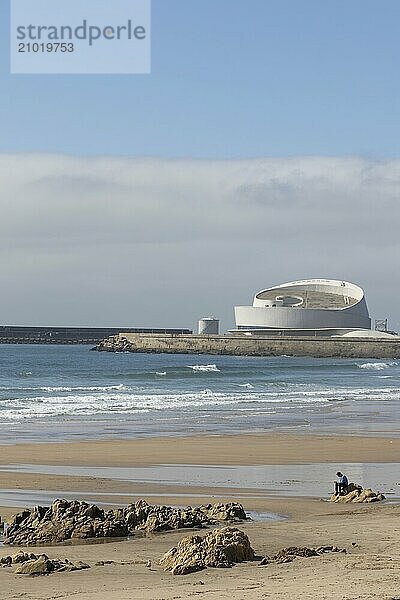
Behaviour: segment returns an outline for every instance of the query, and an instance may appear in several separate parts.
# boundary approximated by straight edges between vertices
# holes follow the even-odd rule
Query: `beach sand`
[[[48,556],[86,561],[93,566],[90,570],[33,578],[15,575],[10,569],[0,569],[0,597],[5,600],[21,598],[32,600],[130,600],[203,598],[208,599],[230,598],[255,600],[263,598],[352,600],[376,598],[390,600],[400,597],[400,505],[337,505],[313,499],[266,497],[255,489],[190,487],[191,496],[184,498],[185,505],[216,501],[215,494],[221,495],[221,501],[231,501],[246,493],[252,498],[241,499],[246,509],[283,514],[289,517],[286,521],[257,521],[239,525],[249,536],[257,555],[272,554],[286,546],[332,544],[348,549],[348,554],[332,554],[306,559],[296,559],[293,563],[260,567],[257,562],[237,565],[231,569],[210,569],[187,576],[174,576],[163,572],[158,562],[164,552],[190,533],[183,531],[153,535],[127,541],[102,544],[46,547]],[[270,435],[212,436],[9,446],[2,446],[0,465],[34,464],[92,466],[131,466],[160,464],[227,465],[290,464],[365,462],[400,462],[400,440],[370,437]],[[142,497],[153,503],[182,505],[182,486],[143,484],[82,476],[42,475],[31,473],[0,472],[0,487],[4,489],[55,490],[61,498],[62,491],[96,493],[105,501],[127,503],[127,498],[107,494],[132,494],[132,500]],[[10,507],[2,507],[0,513],[4,519],[17,510]],[[16,552],[13,548],[1,547],[0,556]],[[94,566],[99,560],[115,562],[102,566]],[[196,494],[204,494],[199,502]],[[152,567],[145,567],[149,559]]]
[[[283,434],[253,434],[251,435],[210,435],[186,437],[165,437],[128,440],[86,441],[74,443],[55,443],[7,445],[1,447],[0,464],[45,464],[107,466],[134,466],[156,464],[257,465],[266,464],[305,464],[317,462],[398,462],[400,454],[400,438],[348,436],[297,435]]]

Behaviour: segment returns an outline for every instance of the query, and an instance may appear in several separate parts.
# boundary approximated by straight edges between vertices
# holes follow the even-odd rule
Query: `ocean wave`
[[[210,364],[208,365],[188,365],[187,369],[188,368],[192,369],[195,372],[220,372],[220,371],[215,364]]]
[[[3,421],[7,419],[14,421],[24,419],[58,417],[75,417],[105,415],[113,413],[134,414],[152,411],[168,411],[202,409],[210,410],[214,408],[218,410],[225,407],[236,406],[236,410],[245,410],[252,405],[279,405],[283,408],[289,408],[305,406],[316,403],[326,405],[333,399],[324,397],[313,397],[307,398],[302,396],[287,398],[268,393],[259,393],[251,392],[235,393],[217,392],[210,389],[206,389],[198,392],[161,394],[137,394],[121,393],[77,394],[66,396],[42,396],[2,400],[0,404],[0,414]]]
[[[360,369],[373,370],[382,370],[395,366],[397,366],[397,363],[393,362],[389,363],[381,362],[368,362],[370,363],[365,363],[357,365]]]
[[[121,384],[101,386],[50,386],[14,387],[0,386],[0,389],[5,390],[11,390],[19,392],[37,392],[60,393],[83,392],[100,392],[117,391],[121,391],[126,389],[125,385],[121,383]]]
[[[249,383],[244,383],[240,384],[237,384],[239,388],[240,387],[241,387],[249,389],[254,389],[255,387],[255,386]]]
[[[77,386],[71,387],[65,386],[53,386],[36,388],[39,390],[49,392],[73,392],[77,391],[88,392],[100,392],[115,391],[126,390],[125,385],[121,383],[122,384],[103,386]]]

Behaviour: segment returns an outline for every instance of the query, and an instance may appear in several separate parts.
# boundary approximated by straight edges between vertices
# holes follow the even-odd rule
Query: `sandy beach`
[[[348,554],[330,554],[319,557],[296,559],[293,563],[260,567],[257,562],[237,565],[229,570],[208,569],[199,573],[178,577],[164,572],[158,562],[162,554],[191,532],[179,531],[119,542],[46,547],[45,552],[51,557],[85,560],[93,567],[87,571],[55,574],[48,577],[28,578],[5,569],[0,569],[0,584],[4,600],[19,598],[47,600],[58,598],[79,600],[182,599],[199,596],[205,598],[316,598],[321,599],[396,598],[400,587],[400,540],[398,535],[399,505],[386,503],[381,505],[337,505],[310,498],[269,496],[264,491],[239,486],[227,487],[169,485],[161,482],[142,483],[91,476],[16,472],[20,465],[51,465],[127,467],[167,464],[206,465],[282,465],[322,463],[330,470],[343,463],[399,463],[400,439],[348,436],[271,435],[207,436],[48,444],[2,446],[0,465],[10,470],[0,472],[0,490],[14,489],[30,491],[51,490],[58,498],[67,492],[80,498],[93,494],[104,503],[124,504],[142,497],[152,503],[177,505],[236,500],[241,501],[247,510],[276,513],[288,518],[280,521],[252,521],[239,526],[248,534],[257,556],[271,555],[283,547],[333,544],[346,549]],[[5,521],[19,509],[5,505],[0,512]],[[0,556],[13,553],[14,549],[1,547]],[[114,561],[103,566],[94,566],[97,561]],[[151,568],[145,566],[151,560]]]
[[[244,434],[240,435],[208,435],[184,437],[162,437],[125,440],[87,441],[75,443],[48,443],[2,446],[0,464],[40,464],[122,466],[131,466],[155,464],[233,465],[292,464],[306,464],[318,462],[340,463],[345,462],[398,462],[400,454],[400,438],[383,437],[303,435],[279,434]]]

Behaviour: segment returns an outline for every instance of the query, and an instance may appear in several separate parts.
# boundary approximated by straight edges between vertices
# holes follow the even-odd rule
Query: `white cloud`
[[[230,326],[233,304],[250,301],[254,289],[289,279],[312,276],[351,279],[366,286],[371,306],[381,317],[391,312],[395,322],[399,320],[397,295],[400,291],[396,275],[399,250],[398,227],[399,221],[400,161],[375,161],[358,158],[334,158],[308,157],[238,161],[209,161],[98,157],[85,158],[54,155],[1,155],[0,160],[1,196],[0,245],[1,249],[0,269],[3,285],[2,322],[146,325],[192,325],[196,318],[207,312],[219,313]]]

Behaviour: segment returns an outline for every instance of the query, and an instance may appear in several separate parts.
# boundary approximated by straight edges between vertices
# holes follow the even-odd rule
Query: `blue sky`
[[[399,98],[400,2],[396,0],[340,0],[333,2],[307,0],[153,0],[153,70],[150,76],[21,76],[8,74],[8,17],[6,3],[2,3],[1,36],[0,152],[59,152],[73,154],[107,154],[138,156],[231,158],[304,155],[358,155],[375,158],[398,157],[400,135]]]

